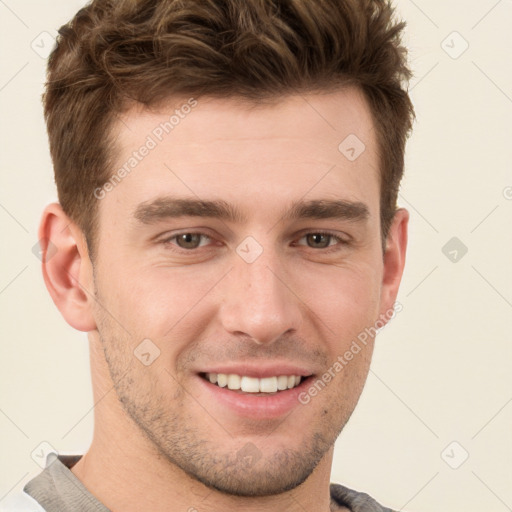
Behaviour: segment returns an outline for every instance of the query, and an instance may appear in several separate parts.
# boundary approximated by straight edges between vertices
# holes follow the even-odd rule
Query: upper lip
[[[313,372],[304,366],[287,363],[275,363],[277,362],[267,363],[260,362],[258,363],[233,363],[227,364],[211,365],[201,370],[199,373],[233,374],[241,376],[245,376],[257,378],[261,378],[287,375],[285,376],[295,375],[305,377],[311,376]]]

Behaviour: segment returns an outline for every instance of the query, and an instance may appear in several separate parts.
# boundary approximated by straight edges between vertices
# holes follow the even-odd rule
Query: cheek
[[[195,335],[195,331],[204,323],[201,318],[210,313],[203,306],[208,303],[207,297],[223,274],[218,268],[199,273],[193,266],[177,268],[153,268],[134,265],[131,269],[125,267],[116,273],[104,273],[100,277],[103,302],[105,306],[118,323],[128,331],[133,339],[152,339],[157,343],[161,340],[173,338],[172,348],[187,344],[188,340],[182,336],[184,326],[186,325],[189,339]],[[167,346],[162,343],[161,350]]]
[[[333,334],[344,339],[351,335],[355,335],[359,331],[373,322],[379,313],[380,284],[378,272],[373,265],[346,265],[337,267],[317,265],[314,270],[302,272],[300,279],[301,297],[311,310]]]

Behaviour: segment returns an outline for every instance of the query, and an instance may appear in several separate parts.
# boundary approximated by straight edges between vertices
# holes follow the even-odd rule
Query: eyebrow
[[[169,218],[188,216],[207,217],[220,219],[237,223],[245,222],[245,218],[238,208],[222,200],[205,200],[186,198],[161,197],[151,201],[140,204],[136,209],[134,215],[136,219],[145,224],[148,224]]]
[[[247,221],[247,217],[235,206],[223,200],[204,200],[188,198],[161,197],[149,202],[141,203],[135,210],[134,217],[142,223],[149,224],[170,218],[190,216],[214,218],[235,223],[242,223]],[[345,200],[324,200],[299,201],[293,202],[287,212],[283,215],[282,220],[314,219],[336,219],[361,222],[367,220],[370,214],[368,208],[364,203]]]
[[[345,200],[313,200],[305,202],[294,202],[289,210],[283,218],[284,220],[309,219],[334,219],[354,221],[364,221],[368,219],[370,215],[369,209],[364,203]]]

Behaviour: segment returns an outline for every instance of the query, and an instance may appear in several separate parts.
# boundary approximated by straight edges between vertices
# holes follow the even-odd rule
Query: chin
[[[193,472],[187,471],[192,478],[199,481],[207,487],[213,489],[226,495],[242,497],[260,497],[277,495],[294,489],[306,481],[321,460],[320,456],[305,458],[305,453],[294,452],[277,454],[266,460],[261,459],[253,465],[249,462],[239,460],[215,472],[211,470],[204,471],[205,468],[198,468]]]

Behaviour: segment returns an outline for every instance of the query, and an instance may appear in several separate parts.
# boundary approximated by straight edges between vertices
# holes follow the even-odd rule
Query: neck
[[[308,510],[327,512],[331,510],[330,505],[329,479],[330,471],[328,462],[323,460],[306,481],[297,488],[277,495],[260,497],[245,497],[225,495],[204,485],[186,474],[178,468],[155,455],[143,457],[137,456],[129,446],[126,451],[119,451],[120,443],[111,444],[111,449],[100,448],[100,443],[93,443],[90,449],[71,470],[97,499],[109,509],[115,511],[132,512],[149,509],[155,512],[198,512],[212,512],[220,510],[243,510],[247,512],[301,512]]]

